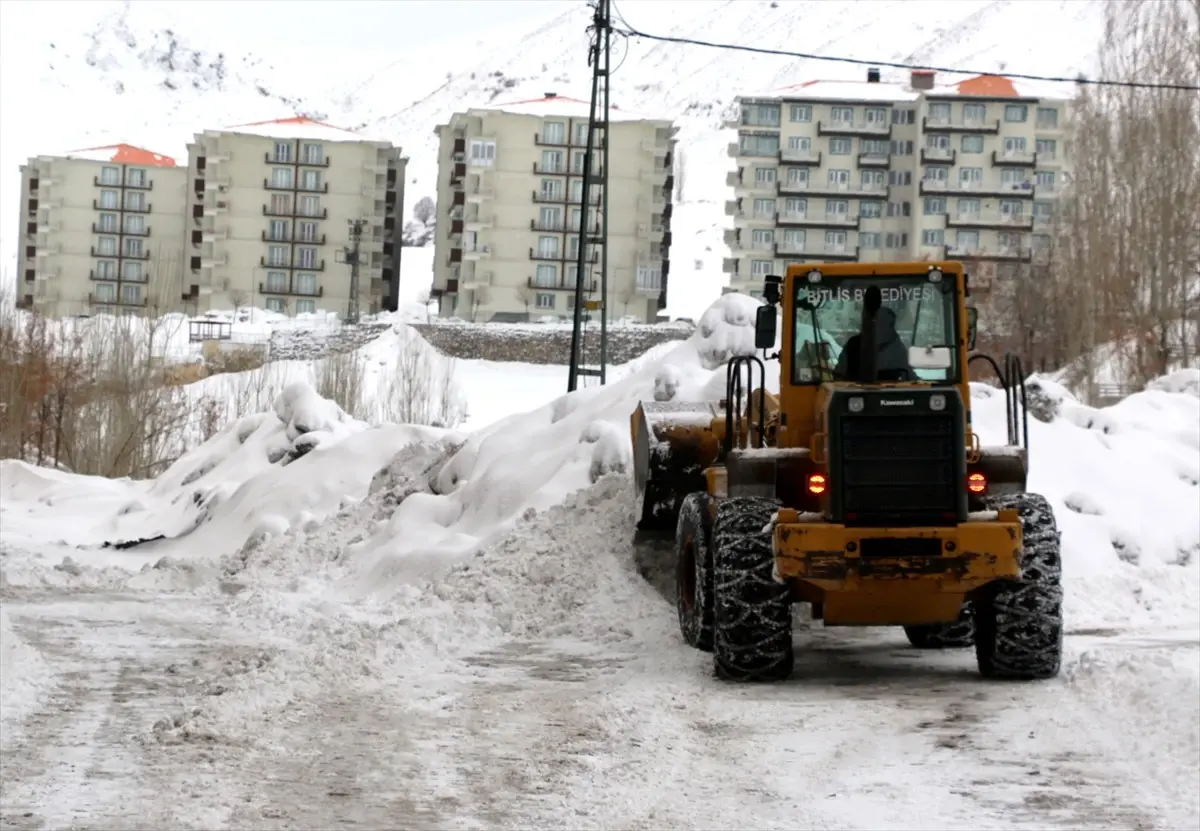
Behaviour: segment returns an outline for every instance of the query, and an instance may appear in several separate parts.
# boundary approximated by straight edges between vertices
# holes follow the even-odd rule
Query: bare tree
[[[624,317],[628,317],[629,313],[629,305],[637,295],[637,288],[635,284],[630,283],[619,289],[616,298],[617,302],[621,304]]]
[[[416,202],[413,209],[413,218],[422,224],[429,225],[435,216],[436,211],[434,201],[430,196],[425,196]]]
[[[476,322],[480,313],[491,301],[491,290],[486,286],[481,286],[474,291],[470,310],[470,322]]]
[[[230,301],[233,305],[233,319],[237,321],[240,309],[247,306],[249,300],[247,292],[241,289],[231,289],[228,293]]]
[[[527,319],[532,317],[532,310],[536,296],[536,290],[527,283],[519,286],[516,293],[518,298],[525,307]]]

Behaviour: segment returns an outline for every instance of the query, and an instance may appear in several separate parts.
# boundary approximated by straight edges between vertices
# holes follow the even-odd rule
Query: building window
[[[887,180],[890,185],[899,186],[904,186],[911,185],[912,181],[912,171],[890,170],[887,174]],[[879,174],[878,178],[882,183],[883,171],[872,171]]]
[[[316,305],[315,300],[309,299],[296,299],[296,314],[312,314],[316,312]]]
[[[559,257],[559,238],[555,236],[542,236],[538,238],[538,256],[544,259],[553,259]]]
[[[269,266],[288,266],[288,248],[285,246],[279,246],[273,245],[268,247],[268,254],[267,261]]]
[[[323,145],[315,143],[304,143],[302,146],[302,159],[304,163],[311,164],[323,164],[324,160],[323,151]]]
[[[889,147],[891,155],[902,156],[911,156],[914,152],[914,142],[911,140],[892,140]]]
[[[288,227],[289,223],[285,220],[271,220],[269,226],[268,239],[278,241],[284,241],[288,240]]]
[[[118,228],[118,214],[102,213],[99,218],[99,229],[104,232],[116,232]]]
[[[1022,123],[1026,121],[1028,109],[1027,105],[1019,104],[1007,104],[1004,110],[1004,121],[1011,123]]]
[[[836,106],[831,108],[831,121],[836,125],[847,126],[853,124],[853,107],[840,107]]]
[[[1056,129],[1058,126],[1058,109],[1050,107],[1038,107],[1036,114],[1036,127],[1044,129]]]
[[[932,123],[941,124],[948,124],[951,119],[951,108],[949,103],[931,103],[929,106],[928,120]]]
[[[784,214],[788,216],[802,218],[806,216],[807,212],[807,200],[802,198],[787,198],[784,204]]]
[[[941,229],[925,229],[922,233],[922,245],[929,246],[940,246],[944,245],[944,231]]]
[[[106,167],[101,168],[100,179],[100,183],[104,185],[120,185],[120,169],[116,167]]]
[[[1025,171],[1018,169],[1003,169],[1001,172],[1001,182],[1004,187],[1015,188],[1021,187],[1026,181],[1026,175]]]
[[[860,203],[859,211],[862,218],[880,218],[883,213],[883,202],[875,200],[865,200]]]
[[[541,264],[536,267],[535,271],[534,286],[541,288],[554,288],[558,287],[558,269],[556,265]]]
[[[806,230],[802,229],[788,229],[784,231],[783,244],[797,251],[803,251],[806,243]]]
[[[307,195],[301,197],[299,202],[300,208],[299,213],[304,216],[316,217],[321,215],[321,210],[320,197],[316,196]]]
[[[496,141],[491,139],[474,139],[470,141],[468,160],[470,165],[481,167],[493,167],[496,159]]]
[[[1003,142],[1003,151],[1005,156],[1021,155],[1026,153],[1027,145],[1025,137],[1006,137]]]
[[[982,182],[983,176],[983,172],[982,168],[968,167],[959,169],[959,174],[960,186],[965,187],[978,187]]]
[[[297,223],[297,237],[300,241],[309,242],[316,242],[318,238],[317,227],[317,222],[306,221]],[[286,235],[286,222],[284,232]]]
[[[861,249],[879,249],[881,245],[881,235],[876,232],[863,232],[858,235],[858,244]]]
[[[1020,249],[1020,233],[1000,232],[998,235],[998,246],[1000,250],[1010,254]]]
[[[277,188],[291,188],[293,185],[293,168],[286,168],[278,167],[271,170],[271,186]]]
[[[555,295],[551,293],[537,293],[535,296],[535,304],[538,309],[549,310],[555,309]]]
[[[268,271],[266,282],[266,291],[271,292],[282,293],[288,291],[288,277],[286,272],[280,271]]]
[[[940,215],[946,213],[946,199],[943,197],[925,197],[924,202],[923,211],[925,215]]]
[[[145,278],[143,272],[142,263],[126,261],[122,263],[122,279],[126,281],[137,282],[142,282]]]
[[[811,137],[792,136],[788,138],[788,149],[793,150],[807,152],[811,151]]]
[[[1039,189],[1054,190],[1056,177],[1054,171],[1037,171],[1035,174],[1035,183]]]
[[[864,113],[864,117],[866,125],[885,126],[888,122],[888,112],[887,108],[877,107],[870,107],[865,109]]]
[[[143,254],[143,247],[142,240],[138,238],[124,238],[124,256],[134,258],[140,258]]]
[[[124,225],[125,233],[132,234],[142,235],[146,233],[145,216],[137,214],[130,214],[125,216]]]
[[[836,219],[845,220],[848,216],[849,203],[845,200],[826,200],[826,217],[830,219]]]
[[[911,204],[907,200],[902,202],[893,203],[891,202],[887,203],[887,217],[907,217],[911,215]]]
[[[543,150],[541,161],[541,172],[556,174],[565,172],[563,151],[557,150]]]
[[[959,230],[956,235],[956,248],[963,251],[975,251],[979,250],[979,231],[971,231]]]
[[[291,213],[291,196],[283,194],[271,194],[269,212],[274,215],[286,215]]]
[[[827,181],[829,186],[833,187],[844,188],[848,187],[850,178],[850,171],[845,169],[829,169],[827,176]]]
[[[975,135],[965,135],[961,137],[960,149],[963,154],[978,154],[984,152],[984,137]]]
[[[849,155],[852,151],[852,140],[848,138],[830,138],[829,150],[831,155]]]
[[[302,247],[298,249],[298,258],[297,265],[302,268],[316,268],[318,264],[317,261],[317,249],[309,247]]]
[[[1053,216],[1054,210],[1054,206],[1052,202],[1044,201],[1035,201],[1033,207],[1033,215],[1035,219],[1040,222],[1045,221],[1049,221]]]
[[[277,162],[288,163],[292,162],[292,154],[293,146],[291,142],[283,141],[275,141],[274,148],[273,160]]]
[[[1038,139],[1036,142],[1036,151],[1040,159],[1051,160],[1056,159],[1057,155],[1057,144],[1056,140],[1048,139]]]
[[[999,205],[1001,217],[1019,219],[1023,216],[1024,204],[1018,200],[1001,200]]]
[[[774,231],[771,229],[752,229],[752,237],[751,248],[761,250],[771,250],[774,244]]]
[[[907,232],[894,233],[886,233],[884,240],[884,247],[888,249],[900,249],[907,248],[908,245]]]
[[[540,197],[541,201],[563,201],[563,186],[561,180],[553,179],[542,179],[540,183]]]
[[[966,103],[963,107],[963,116],[964,124],[975,125],[980,125],[986,120],[986,104],[980,103]]]
[[[305,190],[314,191],[320,190],[322,186],[321,175],[321,171],[317,170],[304,170],[301,174],[301,188]]]
[[[862,190],[878,190],[885,188],[885,171],[881,170],[862,170],[860,173],[860,182]],[[902,182],[904,184],[911,184],[911,180]],[[905,172],[906,177],[912,174]]]
[[[112,283],[98,283],[95,287],[96,300],[102,302],[115,302],[117,298],[116,285]]]
[[[146,170],[139,168],[130,168],[126,170],[126,185],[133,187],[145,187],[147,180]]]
[[[774,185],[776,181],[776,170],[772,168],[755,167],[755,182],[757,186],[761,186]]]
[[[146,210],[146,195],[141,192],[125,192],[125,206],[127,210],[138,211],[142,211]]]
[[[117,252],[117,241],[115,237],[99,237],[98,241],[97,250],[98,256],[116,256]]]
[[[916,113],[914,109],[893,109],[891,113],[891,120],[892,124],[901,125],[912,124],[916,124]]]
[[[301,272],[296,274],[295,283],[295,292],[298,294],[314,296],[318,294],[317,276],[315,273],[307,272]],[[300,311],[298,306],[297,311]]]
[[[116,279],[116,262],[112,260],[101,260],[96,263],[95,272],[97,279]]]
[[[556,121],[548,121],[543,123],[542,140],[544,144],[551,144],[564,145],[567,143],[566,138],[566,126],[564,122]]]
[[[755,217],[762,218],[773,218],[776,210],[776,203],[774,199],[755,199],[753,205],[753,212]]]
[[[808,187],[810,179],[810,171],[806,168],[788,168],[787,173],[787,182],[789,186],[804,188]]]
[[[134,305],[140,304],[142,297],[142,288],[138,285],[130,285],[126,284],[121,286],[121,301],[123,304]]]
[[[781,107],[777,104],[742,104],[742,126],[780,127]]]
[[[585,122],[583,123],[578,123],[574,125],[574,139],[573,144],[577,146],[587,147],[589,135],[589,124]]]
[[[871,155],[886,156],[889,152],[889,141],[882,139],[860,139],[860,153]]]
[[[778,135],[744,135],[739,135],[739,153],[743,156],[774,156],[778,154],[780,147]]]
[[[839,253],[844,253],[847,242],[847,235],[845,231],[826,231],[825,236],[825,250]]]
[[[265,301],[265,306],[268,311],[282,314],[286,314],[287,310],[286,302],[283,298],[275,297],[268,297]]]
[[[117,209],[119,206],[118,192],[114,190],[101,190],[100,199],[99,203],[101,208],[106,209]]]
[[[981,203],[979,199],[972,198],[968,199],[964,198],[957,201],[957,216],[961,219],[971,219],[979,217],[981,210]]]
[[[763,278],[772,273],[773,267],[773,260],[753,260],[751,264],[751,270],[752,276],[759,278]]]

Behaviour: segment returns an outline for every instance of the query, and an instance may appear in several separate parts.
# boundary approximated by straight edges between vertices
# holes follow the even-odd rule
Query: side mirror
[[[772,305],[762,305],[757,310],[755,324],[755,349],[769,349],[774,347],[776,341],[777,327],[777,316],[776,307]]]
[[[966,311],[967,319],[967,347],[968,351],[974,351],[976,344],[978,310],[974,307],[967,307]]]

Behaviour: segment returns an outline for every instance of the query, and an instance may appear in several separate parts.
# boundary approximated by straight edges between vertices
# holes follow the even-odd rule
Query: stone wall
[[[391,324],[382,323],[363,323],[358,325],[326,329],[286,329],[273,331],[270,338],[269,357],[270,361],[300,360],[307,361],[320,359],[332,354],[340,354],[356,350],[376,339],[391,328]]]
[[[434,323],[430,324],[413,324],[414,328],[441,353],[459,359],[565,365],[570,360],[571,329],[566,327],[527,325]],[[639,357],[652,348],[661,344],[688,339],[693,330],[691,326],[671,324],[648,326],[613,326],[608,331],[608,365],[621,364]],[[597,363],[599,354],[599,328],[594,325],[585,330],[583,360],[585,366]]]

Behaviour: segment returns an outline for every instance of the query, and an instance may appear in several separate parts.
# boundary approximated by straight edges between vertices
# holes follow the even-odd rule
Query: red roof
[[[104,151],[112,151],[107,160],[116,163],[129,164],[143,166],[177,167],[176,159],[128,144],[120,144],[88,148],[72,151],[69,155],[79,153],[100,153]],[[102,154],[108,156],[107,152]]]
[[[297,116],[289,118],[270,120],[237,125],[233,125],[225,129],[235,129],[241,127],[263,127],[273,125],[302,125],[317,126],[349,133],[359,135],[350,130],[301,116]]]

